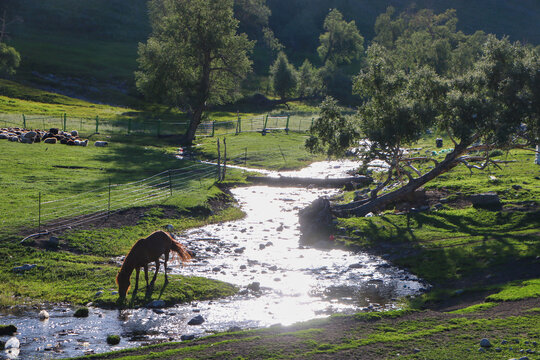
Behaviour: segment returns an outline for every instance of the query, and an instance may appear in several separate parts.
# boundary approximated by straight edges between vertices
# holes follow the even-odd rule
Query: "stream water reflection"
[[[139,309],[120,312],[92,308],[88,319],[73,318],[71,308],[50,308],[50,319],[44,323],[38,320],[37,311],[7,314],[0,314],[0,323],[15,324],[19,330],[17,337],[22,341],[20,359],[43,359],[67,357],[131,347],[160,341],[181,340],[182,335],[198,337],[219,331],[263,327],[278,323],[286,325],[335,313],[351,313],[363,310],[382,310],[396,307],[400,297],[424,291],[424,284],[413,275],[391,266],[381,258],[362,253],[333,249],[330,241],[321,243],[315,248],[299,246],[300,235],[297,212],[319,196],[332,196],[337,190],[286,188],[274,188],[262,186],[232,189],[232,192],[247,216],[242,220],[211,225],[191,230],[178,237],[196,253],[196,260],[184,267],[173,264],[170,272],[214,278],[232,283],[242,288],[238,295],[225,299],[180,305],[166,309]],[[309,169],[291,176],[340,176],[354,164],[336,163],[315,164]],[[113,348],[105,343],[106,334],[121,334],[122,342]],[[195,326],[186,325],[196,315],[202,315],[206,321],[201,325]]]

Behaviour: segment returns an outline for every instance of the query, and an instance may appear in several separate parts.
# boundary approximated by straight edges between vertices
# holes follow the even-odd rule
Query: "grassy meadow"
[[[135,240],[169,224],[174,225],[176,232],[210,223],[240,218],[244,214],[232,205],[232,199],[216,186],[215,166],[176,160],[174,156],[178,148],[177,138],[137,134],[127,135],[103,132],[92,136],[89,147],[72,147],[39,143],[31,145],[0,140],[0,162],[4,165],[0,176],[3,194],[8,194],[0,204],[0,251],[7,260],[0,266],[0,277],[3,284],[0,294],[0,307],[45,302],[69,302],[75,304],[84,304],[91,301],[102,306],[113,306],[114,277],[119,268],[108,263],[110,258],[126,254]],[[40,240],[29,239],[23,244],[18,244],[21,239],[38,230],[38,215],[41,209],[41,230],[50,228],[48,215],[61,214],[68,217],[92,212],[96,197],[106,197],[109,184],[115,186],[145,179],[173,168],[172,195],[153,201],[144,201],[135,205],[130,197],[125,201],[116,199],[113,203],[120,211],[119,216],[135,217],[124,223],[101,227],[85,226],[54,234],[60,237],[60,249],[44,249],[39,246]],[[10,81],[2,80],[0,86],[3,95],[0,99],[0,112],[8,127],[13,119],[19,124],[23,113],[58,118],[57,128],[62,126],[61,113],[66,112],[71,117],[92,118],[96,116],[111,122],[121,122],[131,118],[137,121],[149,113],[159,117],[161,110],[151,107],[142,111],[97,104],[24,86]],[[280,169],[301,167],[318,157],[311,156],[303,147],[305,134],[273,132],[264,137],[257,133],[244,133],[237,135],[227,135],[229,159],[241,157],[242,165]],[[199,278],[187,279],[178,276],[168,287],[162,298],[169,303],[180,302],[232,294],[237,290],[229,284]],[[197,159],[215,161],[217,154],[216,139],[201,137],[191,151]],[[227,176],[227,182],[245,182],[244,172],[230,169]],[[12,268],[25,264],[37,264],[39,267],[13,277]],[[216,118],[225,121],[236,119],[236,113],[221,110],[215,112]],[[92,146],[93,140],[107,140],[110,146],[103,148]],[[140,305],[145,299],[140,295],[133,305]],[[185,115],[168,112],[169,119]],[[100,289],[106,289],[99,299],[94,296]],[[210,205],[216,202],[224,204],[215,209]],[[136,215],[129,212],[129,208],[139,209]],[[83,289],[79,285],[81,280],[87,285]],[[38,199],[41,195],[42,206],[40,210]]]
[[[416,299],[405,299],[405,311],[395,313],[332,317],[294,326],[218,335],[189,346],[174,344],[117,353],[107,358],[143,359],[151,350],[153,358],[166,358],[180,354],[194,357],[215,356],[246,358],[330,358],[368,354],[374,358],[405,354],[407,358],[444,359],[450,354],[466,359],[478,358],[475,346],[478,337],[491,336],[502,351],[485,353],[493,358],[508,358],[516,352],[501,341],[514,336],[520,343],[538,341],[540,335],[538,306],[531,302],[540,296],[538,255],[540,251],[540,167],[533,163],[534,153],[520,150],[493,155],[504,162],[501,167],[471,172],[461,165],[427,184],[425,190],[438,194],[439,207],[431,206],[430,211],[405,213],[401,210],[389,209],[374,217],[337,219],[335,236],[340,245],[377,253],[429,282],[434,289]],[[103,133],[92,136],[92,140],[108,140],[110,145],[106,148],[0,142],[1,181],[4,197],[0,205],[0,258],[5,259],[0,266],[0,307],[66,302],[77,305],[93,302],[97,306],[114,307],[117,298],[114,278],[119,268],[110,259],[126,254],[135,240],[171,223],[177,232],[206,224],[240,218],[244,215],[221,188],[247,182],[244,171],[229,169],[225,184],[216,184],[215,166],[178,161],[174,156],[178,148],[176,137]],[[43,248],[39,238],[19,243],[22,238],[36,230],[37,199],[40,193],[44,202],[51,201],[66,209],[84,207],[98,191],[104,194],[108,186],[141,180],[171,168],[178,174],[172,196],[139,204],[126,203],[115,217],[129,220],[104,226],[84,226],[59,232],[59,248]],[[325,158],[308,153],[303,146],[307,134],[296,132],[271,131],[264,137],[259,132],[200,137],[189,151],[197,159],[216,161],[218,140],[226,139],[229,164],[276,170],[294,169]],[[71,106],[70,112],[82,117],[99,116],[114,122],[142,118],[153,110],[135,110],[91,103],[2,81],[0,85],[12,93],[0,99],[13,105],[12,111],[4,106],[0,111],[19,114],[41,108],[42,114],[60,114]],[[174,276],[166,289],[160,288],[164,280],[160,274],[154,295],[164,290],[161,298],[169,304],[232,295],[238,290],[232,285],[203,278]],[[467,200],[469,195],[495,190],[501,199],[503,209],[496,211],[474,208]],[[446,154],[434,146],[436,133],[411,146],[420,154],[427,152],[441,158]],[[224,121],[235,120],[236,112],[223,109],[214,114]],[[130,306],[140,306],[148,301],[141,290]],[[26,264],[37,264],[35,268],[19,274],[11,269]],[[242,114],[248,116],[283,111],[277,107],[257,114],[251,109]],[[449,303],[457,304],[448,312],[425,310],[443,308]],[[299,103],[295,105],[297,113],[314,108]],[[353,199],[354,192],[345,192],[342,201]],[[417,347],[422,349],[421,357],[411,352]],[[232,341],[235,345],[234,351],[228,346]],[[441,352],[440,341],[447,347]]]

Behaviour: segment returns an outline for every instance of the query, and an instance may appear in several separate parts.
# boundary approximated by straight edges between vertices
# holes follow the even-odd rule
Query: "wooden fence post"
[[[95,133],[98,134],[99,132],[99,118],[100,117],[96,116],[96,126]]]
[[[65,112],[63,115],[63,131],[66,131],[66,127],[67,117]]]
[[[288,113],[287,117],[285,130],[286,132],[287,135],[289,131],[289,126],[290,116]]]
[[[225,180],[226,175],[227,157],[227,151],[226,138],[223,139],[224,149],[224,160],[223,173],[222,180]]]
[[[220,142],[218,137],[217,142],[217,151],[218,155],[217,164],[217,178],[219,182],[221,180],[221,176],[220,161],[221,161],[220,154]]]
[[[23,120],[23,128],[26,129],[26,118],[24,114],[22,114]]]
[[[41,230],[41,192],[39,192],[38,203],[38,232],[42,231]]]
[[[108,208],[107,217],[111,216],[110,215],[111,196],[111,180],[109,177],[108,184]]]

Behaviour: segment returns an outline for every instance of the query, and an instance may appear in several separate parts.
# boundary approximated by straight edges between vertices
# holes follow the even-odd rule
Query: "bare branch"
[[[416,169],[411,163],[407,163],[406,166],[412,169],[418,176],[422,176],[422,172],[421,174],[420,170]]]

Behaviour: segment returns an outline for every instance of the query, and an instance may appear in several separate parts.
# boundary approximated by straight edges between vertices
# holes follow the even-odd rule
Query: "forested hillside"
[[[369,41],[373,38],[376,17],[385,11],[388,6],[393,6],[400,12],[412,7],[417,9],[426,8],[432,9],[436,12],[441,12],[449,8],[457,9],[457,16],[459,20],[458,29],[466,33],[473,33],[477,30],[482,30],[487,33],[493,33],[499,36],[508,35],[513,41],[517,40],[528,43],[540,44],[540,1],[534,0],[513,1],[507,0],[479,0],[471,1],[423,0],[410,1],[392,0],[363,0],[359,1],[343,0],[268,0],[267,2],[272,11],[270,24],[276,35],[287,48],[302,52],[310,52],[318,46],[318,36],[321,32],[323,20],[328,13],[328,9],[337,8],[344,14],[347,20],[354,20],[363,36]]]
[[[150,30],[146,0],[97,0],[91,1],[69,0],[4,0],[11,17],[20,17],[23,21],[12,24],[8,30],[10,37],[8,42],[20,52],[22,60],[16,79],[32,83],[46,89],[59,90],[71,95],[121,103],[129,100],[128,95],[135,95],[133,73],[137,66],[137,44],[146,40]],[[298,67],[306,57],[316,65],[321,65],[316,50],[323,27],[323,22],[330,9],[337,8],[342,12],[347,21],[354,20],[367,45],[373,39],[375,19],[391,4],[398,13],[412,7],[413,1],[385,0],[288,0],[267,0],[266,4],[271,12],[267,24],[282,44],[292,63]],[[505,0],[452,1],[438,0],[416,0],[416,9],[427,7],[439,12],[449,7],[455,8],[459,19],[458,28],[466,33],[482,30],[500,36],[507,35],[513,40],[536,44],[540,44],[540,2],[536,0],[523,0],[518,2]],[[264,48],[260,25],[255,21],[249,25],[241,21],[241,30],[247,31],[250,38],[259,40],[253,56],[255,73],[266,75],[276,55]],[[237,7],[250,1],[238,0]],[[264,1],[251,1],[255,3],[264,5]]]

